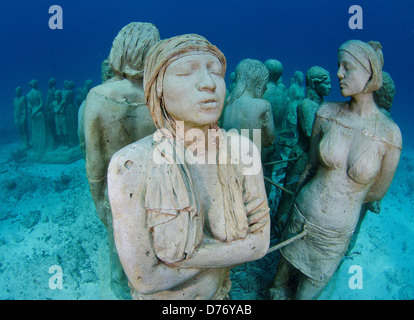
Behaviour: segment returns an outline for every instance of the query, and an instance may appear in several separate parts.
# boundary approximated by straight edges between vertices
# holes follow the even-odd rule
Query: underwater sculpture
[[[309,69],[306,74],[306,79],[307,97],[298,104],[297,111],[297,118],[298,140],[290,153],[289,158],[294,160],[288,162],[286,169],[284,188],[293,192],[299,192],[296,189],[299,178],[305,169],[308,162],[309,149],[313,123],[316,112],[322,102],[323,103],[324,97],[329,95],[331,88],[331,78],[328,71],[318,66],[314,66]],[[282,197],[279,203],[275,220],[278,230],[282,231],[289,218],[289,213],[293,204],[293,199],[292,195],[286,192],[282,192]]]
[[[29,125],[30,135],[30,142],[33,149],[36,154],[43,154],[52,146],[50,141],[53,137],[51,135],[50,131],[47,130],[46,120],[44,112],[44,105],[42,95],[40,90],[38,90],[38,80],[32,80],[28,83],[31,89],[27,95],[28,110],[30,117]]]
[[[269,76],[269,72],[263,63],[257,60],[251,59],[243,59],[237,66],[235,72],[235,85],[228,99],[229,102],[224,111],[222,126],[225,130],[236,129],[239,133],[243,134],[241,130],[244,129],[248,130],[250,140],[256,142],[254,138],[254,129],[260,130],[261,143],[256,147],[261,151],[272,144],[275,138],[275,130],[271,106],[269,102],[262,98]]]
[[[77,119],[78,109],[75,102],[75,82],[71,80],[64,80],[64,87],[62,91],[62,98],[66,106],[66,120],[69,139],[69,145],[72,146],[76,145],[78,141],[77,136]]]
[[[66,100],[63,100],[62,96],[62,92],[59,90],[55,90],[55,98],[52,104],[53,109],[55,116],[55,121],[56,135],[58,140],[58,144],[62,145],[67,148],[69,147],[69,137],[66,118],[66,112],[67,104]]]
[[[391,117],[391,110],[396,91],[395,84],[392,78],[388,72],[382,71],[383,79],[383,84],[380,89],[374,92],[374,100],[380,108],[380,109],[387,117]]]
[[[288,90],[288,94],[289,102],[287,107],[286,116],[286,124],[285,128],[289,133],[286,137],[285,144],[291,147],[296,143],[297,137],[296,138],[297,130],[297,107],[300,102],[305,98],[305,89],[302,84],[304,79],[304,74],[300,71],[296,71],[293,76],[291,80],[291,84]]]
[[[243,175],[245,165],[219,161],[202,163],[212,154],[220,159],[230,151],[226,147],[226,138],[234,136],[246,152],[252,148],[256,151],[254,161],[260,161],[260,155],[254,144],[245,137],[223,131],[216,124],[222,110],[225,97],[225,87],[224,78],[226,63],[224,55],[204,38],[197,35],[183,35],[160,41],[150,49],[145,65],[144,85],[147,105],[158,129],[154,135],[147,137],[120,150],[112,158],[108,170],[108,191],[113,215],[114,235],[119,256],[130,282],[133,299],[225,299],[230,289],[229,268],[235,265],[261,258],[268,250],[270,235],[269,210],[261,171],[255,175]],[[196,156],[191,150],[195,143],[198,147]],[[198,138],[194,143],[187,135]]]
[[[26,96],[22,95],[22,89],[20,86],[15,89],[14,108],[14,122],[17,129],[19,133],[22,144],[24,149],[28,149],[29,145],[28,125],[27,120],[28,115],[27,104],[27,100]]]
[[[86,172],[92,197],[99,217],[107,229],[111,260],[111,270],[112,274],[111,285],[117,296],[124,297],[129,294],[125,275],[119,261],[113,239],[112,222],[112,216],[107,193],[107,168],[112,155],[121,148],[146,136],[151,134],[156,130],[145,101],[143,86],[144,60],[149,48],[159,40],[159,32],[153,24],[135,22],[127,25],[119,31],[113,42],[108,61],[114,76],[102,84],[91,89],[85,102],[83,115],[86,159]]]
[[[279,86],[278,83],[283,73],[283,66],[281,62],[275,59],[270,59],[265,62],[265,66],[266,66],[269,72],[269,79],[266,85],[266,90],[262,98],[269,101],[272,107],[273,118],[276,132],[283,130],[285,126],[286,111],[288,104],[288,97],[284,89]]]
[[[263,149],[262,154],[262,159],[263,163],[270,163],[280,159],[280,153],[283,146],[278,144],[278,140],[283,134],[286,124],[286,115],[288,103],[289,102],[284,85],[280,83],[283,72],[283,66],[281,62],[275,59],[269,59],[264,63],[269,72],[269,78],[266,86],[266,90],[262,98],[269,101],[271,105],[274,125],[276,133],[276,138],[273,144],[268,147]],[[275,170],[275,165],[271,165],[267,164],[263,169],[265,176],[271,179],[274,168]],[[271,185],[266,180],[265,184],[268,196],[271,190]]]
[[[79,108],[85,99],[86,99],[87,95],[92,87],[92,80],[88,79],[86,81],[85,79],[84,85],[80,88],[77,89],[76,100],[76,106]]]
[[[49,112],[53,110],[52,102],[53,102],[55,98],[56,84],[56,78],[50,78],[48,82],[48,88],[46,100],[46,112]]]
[[[48,92],[47,90],[45,109],[46,124],[49,130],[53,136],[54,140],[57,140],[58,138],[56,135],[55,117],[53,107],[53,102],[55,98],[56,84],[56,78],[50,78],[48,82]]]
[[[312,131],[309,162],[300,182],[306,179],[308,173],[315,171],[315,175],[301,190],[297,196],[289,222],[285,230],[285,237],[305,231],[306,236],[289,244],[281,249],[282,258],[279,262],[271,293],[274,299],[294,298],[299,299],[314,299],[318,297],[334,273],[347,248],[359,219],[362,205],[367,202],[378,201],[384,197],[393,179],[400,157],[402,146],[401,133],[397,125],[380,111],[374,102],[373,93],[382,86],[382,74],[381,47],[379,43],[351,40],[342,44],[338,51],[339,68],[337,74],[340,81],[341,94],[352,99],[348,102],[332,102],[322,104],[318,109]],[[294,287],[293,292],[288,289]]]

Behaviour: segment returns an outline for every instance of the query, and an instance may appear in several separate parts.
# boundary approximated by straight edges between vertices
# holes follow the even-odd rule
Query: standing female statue
[[[18,130],[22,144],[24,149],[28,149],[29,145],[28,122],[27,121],[28,116],[27,103],[27,99],[25,95],[22,95],[22,89],[19,85],[15,90],[14,107],[14,123]]]
[[[366,43],[355,39],[344,43],[338,50],[339,68],[337,74],[340,81],[341,94],[352,99],[348,102],[332,102],[321,105],[317,112],[312,132],[309,163],[302,178],[313,169],[317,174],[302,188],[297,197],[286,232],[287,236],[306,230],[307,234],[304,238],[295,241],[280,250],[282,255],[271,291],[274,299],[289,297],[289,289],[295,279],[299,282],[293,296],[297,299],[314,299],[318,297],[334,273],[347,248],[356,226],[364,203],[382,199],[390,186],[398,164],[402,147],[401,133],[397,125],[380,111],[374,101],[373,93],[382,86],[382,53],[380,44],[376,42]]]
[[[242,136],[221,131],[216,124],[222,110],[226,91],[224,79],[226,64],[225,56],[204,38],[197,35],[183,35],[160,41],[151,48],[145,63],[144,85],[146,101],[157,129],[156,133],[127,146],[119,151],[112,157],[108,170],[108,192],[113,215],[114,236],[119,256],[130,283],[132,297],[136,299],[224,299],[230,289],[229,270],[231,266],[261,258],[267,252],[270,238],[269,213],[262,172],[246,176],[244,163],[234,164],[220,159],[231,158],[226,143],[226,136],[236,137],[245,153],[254,149],[255,161],[260,163],[260,154],[251,141]],[[196,144],[197,155],[190,151]]]
[[[313,66],[306,73],[307,98],[301,101],[297,108],[297,118],[298,140],[290,153],[289,158],[297,159],[289,162],[287,166],[284,187],[288,190],[295,192],[299,178],[305,169],[308,162],[309,149],[310,145],[310,140],[314,118],[317,110],[324,99],[324,97],[329,95],[331,88],[331,78],[328,71],[318,66]],[[276,218],[276,225],[281,232],[288,220],[290,210],[293,204],[293,198],[289,193],[283,192],[282,197],[279,203]]]

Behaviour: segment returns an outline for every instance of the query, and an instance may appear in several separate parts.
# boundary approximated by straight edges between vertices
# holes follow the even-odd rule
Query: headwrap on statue
[[[203,37],[195,34],[187,34],[160,41],[151,48],[149,52],[145,63],[144,82],[144,87],[146,99],[146,103],[150,111],[155,124],[158,129],[166,126],[165,119],[169,117],[165,110],[162,98],[162,88],[164,73],[167,67],[173,62],[181,58],[189,55],[202,54],[208,53],[213,55],[218,58],[222,66],[224,76],[226,69],[226,59],[222,52]]]
[[[381,51],[382,47],[379,42],[371,41],[367,43],[359,40],[349,40],[341,45],[337,52],[342,51],[346,52],[355,58],[367,71],[371,76],[365,87],[364,92],[365,93],[377,91],[382,85],[382,78],[383,56]]]

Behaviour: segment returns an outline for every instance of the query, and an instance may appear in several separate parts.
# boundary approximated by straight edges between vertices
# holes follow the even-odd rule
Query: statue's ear
[[[159,74],[156,80],[156,92],[158,97],[160,98],[162,97],[163,89],[163,81],[165,69],[164,67],[159,73]]]

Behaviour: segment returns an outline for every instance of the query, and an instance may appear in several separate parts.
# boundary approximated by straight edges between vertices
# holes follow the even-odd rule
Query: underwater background
[[[185,33],[196,33],[205,37],[225,54],[228,64],[226,79],[242,59],[249,58],[261,60],[276,59],[282,62],[284,68],[283,79],[286,86],[297,69],[305,73],[311,67],[317,65],[329,70],[332,78],[332,92],[324,101],[342,101],[337,76],[337,50],[342,43],[351,39],[378,41],[382,44],[385,62],[383,70],[388,72],[395,82],[396,93],[390,116],[400,127],[403,138],[403,152],[393,183],[383,201],[380,215],[367,214],[352,252],[346,256],[335,275],[319,299],[414,299],[414,124],[414,84],[414,2],[410,0],[379,1],[375,0],[293,0],[289,1],[269,0],[212,0],[208,1],[180,0],[171,1],[129,0],[108,1],[88,0],[2,0],[0,14],[0,59],[1,63],[0,94],[0,299],[115,299],[109,288],[109,259],[105,228],[98,218],[90,195],[82,158],[65,164],[40,163],[28,160],[19,150],[19,137],[13,120],[13,103],[15,88],[21,86],[25,95],[29,92],[28,81],[37,79],[45,101],[49,78],[56,77],[58,89],[63,88],[63,80],[73,80],[78,88],[89,78],[95,86],[101,84],[101,63],[108,56],[113,40],[121,28],[131,22],[150,22],[156,25],[162,39]],[[254,263],[240,266],[232,271],[233,288],[230,294],[232,299],[266,299],[266,284],[274,276],[278,255],[277,251]],[[57,4],[63,8],[63,29],[49,29],[49,7]],[[359,5],[363,10],[363,28],[353,30],[347,25],[353,13],[347,12],[352,5]],[[63,289],[51,289],[49,267],[61,266],[63,274]],[[353,290],[349,284],[354,265],[360,266],[363,273],[363,288]]]

